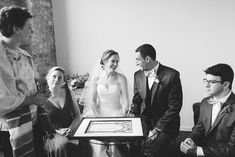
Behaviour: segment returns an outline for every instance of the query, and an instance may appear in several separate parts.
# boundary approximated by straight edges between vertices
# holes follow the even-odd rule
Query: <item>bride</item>
[[[93,70],[98,74],[93,74],[88,82],[89,82],[83,96],[82,101],[85,99],[84,103],[85,107],[82,116],[85,117],[123,117],[127,115],[129,105],[128,98],[127,81],[126,77],[122,74],[116,71],[119,61],[119,54],[112,50],[108,50],[103,53],[100,62],[100,70]],[[102,141],[90,140],[91,147],[92,151],[92,157],[123,157],[121,151],[119,151],[119,147],[115,146],[115,143],[109,144],[111,145],[108,149]]]

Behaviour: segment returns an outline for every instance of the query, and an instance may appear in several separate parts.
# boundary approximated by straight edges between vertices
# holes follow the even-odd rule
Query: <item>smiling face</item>
[[[135,54],[136,54],[135,58],[136,60],[136,67],[137,65],[140,69],[141,70],[143,71],[148,70],[148,64],[147,66],[148,62],[142,57],[140,52],[136,52]]]
[[[118,66],[119,60],[119,56],[115,54],[113,55],[108,59],[105,61],[104,65],[104,69],[110,72],[112,72],[116,70]]]
[[[49,89],[60,88],[64,85],[65,81],[64,80],[64,75],[61,71],[57,70],[55,70],[50,73],[51,74],[47,77],[47,81],[49,88]]]

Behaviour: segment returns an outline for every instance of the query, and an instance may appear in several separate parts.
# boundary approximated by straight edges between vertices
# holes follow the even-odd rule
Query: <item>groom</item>
[[[182,105],[182,88],[180,79],[179,72],[169,67],[163,65],[159,63],[156,59],[156,52],[153,46],[149,44],[143,44],[136,49],[136,65],[141,68],[134,75],[134,95],[132,103],[131,113],[141,117],[145,139],[141,144],[142,156],[145,157],[147,156],[154,157],[164,156],[167,147],[175,138],[179,132],[180,122],[180,118],[179,113],[181,109]]]

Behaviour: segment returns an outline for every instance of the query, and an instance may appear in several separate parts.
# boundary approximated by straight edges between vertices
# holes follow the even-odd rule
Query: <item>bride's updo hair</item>
[[[111,56],[116,55],[119,57],[119,56],[118,52],[117,52],[113,50],[106,50],[103,54],[100,61],[100,64],[103,70],[104,68],[105,61],[107,61]]]

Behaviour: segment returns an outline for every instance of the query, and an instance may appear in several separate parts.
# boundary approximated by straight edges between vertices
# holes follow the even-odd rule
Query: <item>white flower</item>
[[[232,110],[232,109],[231,105],[229,105],[225,107],[221,110],[220,114],[225,113],[226,114],[231,112]]]
[[[158,76],[156,74],[154,82],[159,83],[160,81]]]
[[[154,82],[159,83],[160,82],[158,78],[155,78]]]
[[[77,80],[76,79],[72,79],[74,80],[71,80],[71,84],[72,86],[76,85]]]

